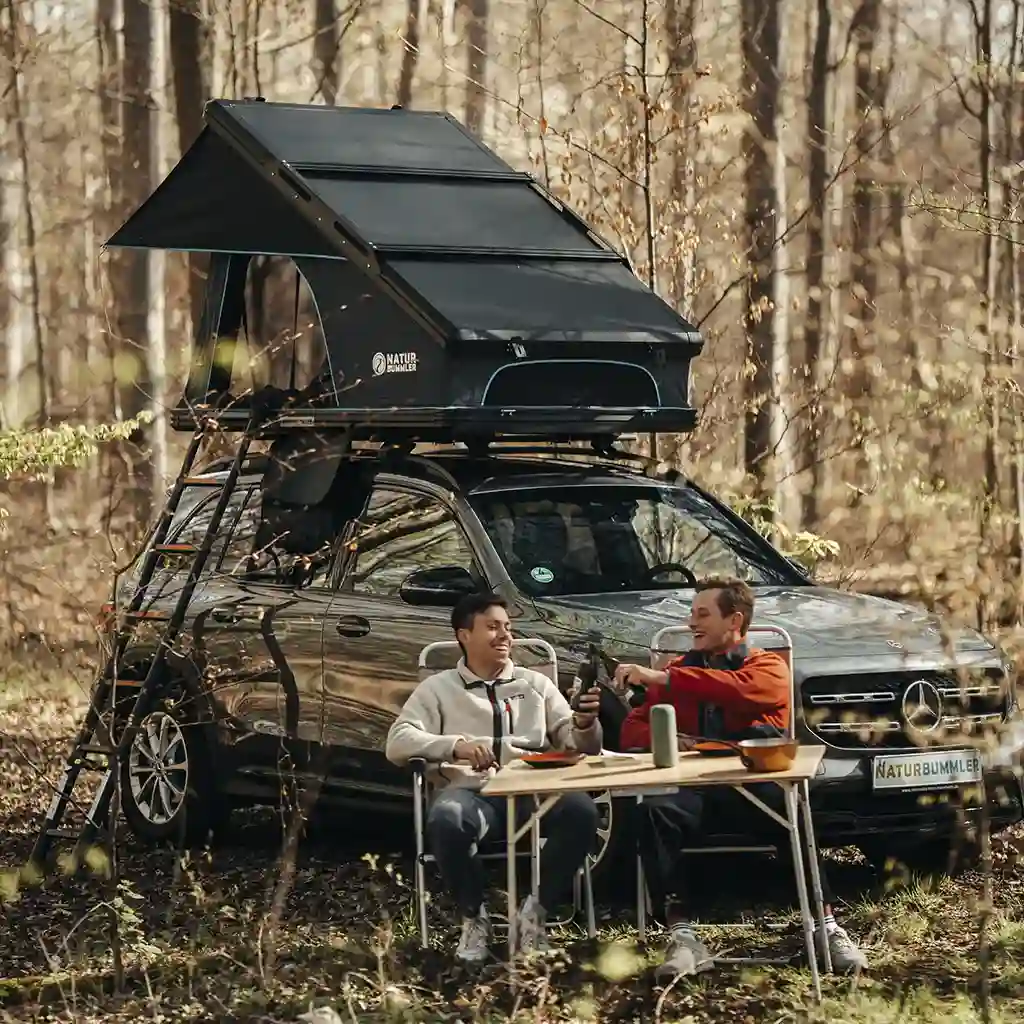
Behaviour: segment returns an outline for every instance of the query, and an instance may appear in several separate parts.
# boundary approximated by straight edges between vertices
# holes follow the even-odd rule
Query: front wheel
[[[210,746],[202,723],[184,721],[181,702],[151,712],[144,718],[125,756],[121,769],[121,806],[133,834],[146,844],[173,842],[185,846],[205,842],[218,822],[220,805],[213,772]]]

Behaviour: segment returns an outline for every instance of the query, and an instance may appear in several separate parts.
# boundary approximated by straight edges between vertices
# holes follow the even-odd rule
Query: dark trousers
[[[709,834],[738,835],[755,842],[776,846],[780,860],[792,867],[790,835],[784,828],[753,805],[743,795],[728,787],[710,787],[703,789],[680,789],[676,794],[646,798],[637,808],[638,818],[635,832],[654,916],[663,924],[667,923],[672,904],[685,908],[689,896],[682,868],[686,857],[680,852],[683,848],[699,846],[701,836]],[[772,783],[752,784],[746,788],[764,804],[785,817],[785,798],[781,788]],[[833,900],[825,870],[819,859],[819,871],[825,904],[829,905]],[[809,893],[813,896],[808,859],[805,852],[803,858]],[[800,824],[801,841],[804,836],[804,823],[801,815]]]
[[[465,788],[448,788],[438,793],[429,810],[426,825],[427,846],[435,858],[445,886],[455,899],[463,916],[476,916],[484,900],[484,877],[477,850],[480,845],[489,845],[506,839],[506,802],[504,798],[487,798]],[[561,797],[541,819],[541,833],[546,839],[541,853],[539,901],[545,909],[553,908],[561,898],[571,892],[573,878],[593,849],[597,831],[598,813],[593,800],[584,793],[570,793]],[[523,823],[532,807],[532,798],[520,798],[517,802],[518,825]]]

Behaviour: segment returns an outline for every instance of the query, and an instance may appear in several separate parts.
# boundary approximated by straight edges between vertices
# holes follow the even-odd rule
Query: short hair
[[[454,632],[464,629],[471,629],[476,616],[493,607],[500,607],[508,612],[508,603],[505,599],[494,593],[472,593],[461,598],[454,607],[451,614],[451,624]]]
[[[752,590],[746,582],[736,578],[710,578],[699,581],[696,587],[697,593],[712,590],[717,591],[716,603],[723,617],[738,613],[742,616],[741,635],[746,635],[752,621],[755,598]]]

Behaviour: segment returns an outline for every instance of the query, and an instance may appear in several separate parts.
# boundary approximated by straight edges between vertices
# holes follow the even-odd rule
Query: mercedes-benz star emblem
[[[908,726],[920,732],[928,733],[934,731],[942,721],[942,698],[937,688],[929,680],[919,679],[911,683],[904,692],[902,700],[902,714]]]

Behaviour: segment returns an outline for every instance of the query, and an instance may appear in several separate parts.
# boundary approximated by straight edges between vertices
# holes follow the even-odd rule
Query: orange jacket
[[[682,657],[669,663],[667,684],[648,686],[645,704],[632,710],[623,723],[620,735],[620,747],[624,750],[650,747],[650,709],[657,704],[669,703],[675,707],[678,732],[688,736],[700,735],[705,711],[711,704],[720,709],[724,734],[713,738],[732,739],[741,738],[757,726],[769,726],[782,732],[788,727],[791,712],[789,669],[783,658],[775,652],[751,649],[740,667],[733,669],[714,669],[682,664]]]

